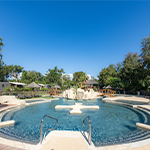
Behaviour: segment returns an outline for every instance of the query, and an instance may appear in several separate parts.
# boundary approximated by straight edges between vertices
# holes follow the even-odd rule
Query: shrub
[[[33,89],[31,88],[24,88],[24,91],[31,91]]]
[[[41,91],[48,90],[50,89],[43,87],[42,86]]]
[[[14,88],[12,87],[8,87],[4,90],[6,91],[10,91]]]
[[[20,88],[16,87],[15,86],[14,91],[20,91]]]

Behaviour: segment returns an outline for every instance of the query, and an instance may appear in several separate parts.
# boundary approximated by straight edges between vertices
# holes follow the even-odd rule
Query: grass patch
[[[41,98],[48,99],[55,99],[55,97],[35,97],[30,99],[37,99]]]
[[[48,99],[56,99],[56,97],[35,97],[33,98],[25,98],[26,100],[29,99],[41,99],[39,98]],[[21,99],[17,98],[20,100],[24,100],[25,99]]]

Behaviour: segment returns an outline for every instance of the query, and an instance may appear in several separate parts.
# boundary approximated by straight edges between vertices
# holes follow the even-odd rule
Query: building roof
[[[11,84],[18,85],[23,85],[21,86],[27,85],[25,83],[13,82],[8,82]]]
[[[25,87],[37,88],[41,87],[34,82],[33,82],[27,86]]]
[[[41,86],[46,86],[48,85],[40,84],[38,85]]]
[[[90,79],[84,84],[87,85],[92,85],[94,84],[98,85],[98,81],[97,83],[94,79]]]
[[[104,86],[103,89],[107,88],[105,89],[111,89],[112,88],[109,84],[108,86]]]
[[[113,88],[109,85],[105,88],[109,89]]]
[[[60,90],[61,87],[57,85],[56,85],[52,88],[59,88]]]

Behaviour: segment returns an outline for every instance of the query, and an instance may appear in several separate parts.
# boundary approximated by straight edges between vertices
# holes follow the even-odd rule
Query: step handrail
[[[45,117],[48,117],[56,120],[56,126],[53,128],[51,128],[47,129],[44,135],[44,139],[46,134],[49,130],[53,130],[57,128],[58,123],[58,119],[54,118],[54,117],[47,115],[43,116],[43,117],[41,121],[41,125],[40,134],[40,142],[42,145],[42,135],[43,121]]]
[[[84,123],[87,118],[88,118],[89,122],[89,128],[88,139],[89,144],[91,145],[91,124],[90,117],[88,115],[83,121],[83,126],[84,132],[88,131],[88,130],[85,129],[85,124]]]

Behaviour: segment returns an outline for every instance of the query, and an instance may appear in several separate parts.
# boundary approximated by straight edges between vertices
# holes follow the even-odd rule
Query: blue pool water
[[[15,109],[7,113],[3,116],[2,121],[9,120],[15,120],[16,122],[14,126],[5,127],[0,129],[0,132],[11,137],[21,140],[31,142],[38,143],[40,139],[40,124],[41,120],[45,114],[50,115],[58,119],[58,125],[57,130],[83,131],[83,121],[86,116],[89,115],[91,120],[92,132],[92,142],[97,146],[116,144],[136,141],[150,137],[150,131],[144,130],[145,129],[136,128],[135,124],[138,122],[149,124],[149,120],[147,114],[143,112],[139,111],[135,109],[129,108],[119,105],[103,103],[101,99],[89,100],[77,101],[62,99],[58,100],[53,100],[52,102],[33,105],[31,106]],[[76,102],[83,103],[83,105],[97,105],[101,108],[99,110],[95,110],[85,109],[81,110],[83,114],[70,114],[70,109],[55,110],[55,105],[71,105]],[[55,126],[55,121],[45,117],[43,124],[43,133],[49,128]],[[86,124],[88,128],[88,123],[86,123]]]

